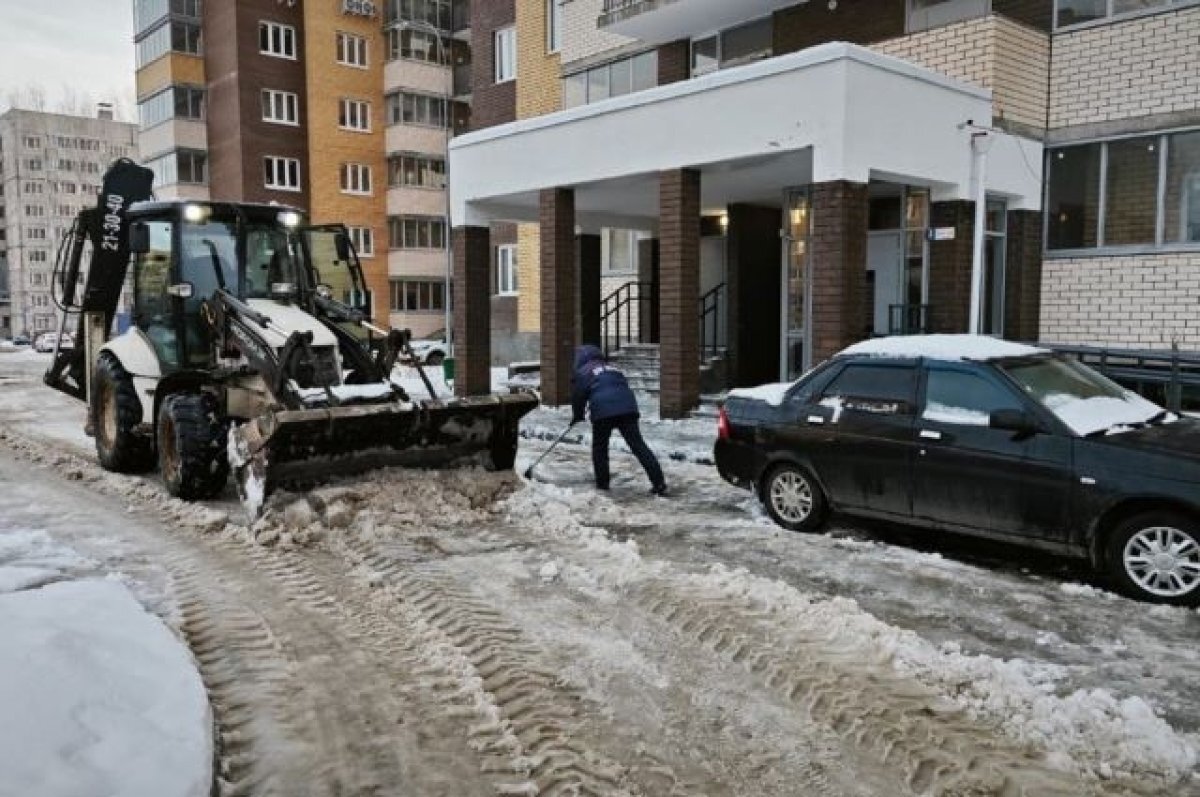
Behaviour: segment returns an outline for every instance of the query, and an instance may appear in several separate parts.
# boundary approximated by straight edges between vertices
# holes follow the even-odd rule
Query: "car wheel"
[[[444,360],[444,354],[441,352],[433,352],[427,356],[426,361],[427,365],[435,367],[441,366]]]
[[[1200,525],[1185,516],[1170,512],[1148,512],[1129,518],[1116,527],[1108,541],[1107,558],[1109,572],[1121,590],[1132,597],[1149,602],[1189,606],[1200,606]]]
[[[159,411],[157,432],[160,472],[169,493],[173,496],[186,500],[196,500],[218,495],[226,483],[230,465],[225,450],[226,433],[219,419],[216,400],[207,394],[175,394],[164,399]]]
[[[819,530],[824,520],[826,504],[822,491],[810,474],[798,466],[791,464],[780,464],[773,468],[762,482],[760,497],[770,517],[779,525],[792,531],[811,532]]]
[[[147,434],[141,434],[136,430],[142,421],[142,408],[132,378],[112,355],[105,353],[99,357],[94,372],[90,401],[91,423],[99,462],[105,470],[122,473],[138,473],[150,470],[154,467],[153,439]]]

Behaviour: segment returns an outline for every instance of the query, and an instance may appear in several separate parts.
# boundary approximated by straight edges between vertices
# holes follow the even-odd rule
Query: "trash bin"
[[[442,364],[444,381],[448,384],[452,384],[455,376],[455,361],[453,357],[444,357]]]

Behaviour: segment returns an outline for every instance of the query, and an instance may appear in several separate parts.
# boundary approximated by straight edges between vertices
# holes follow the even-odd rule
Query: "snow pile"
[[[940,360],[985,360],[1046,354],[1047,350],[986,336],[962,334],[935,334],[931,335],[897,336],[864,340],[843,350],[840,354],[902,358],[926,358]]]
[[[53,542],[44,531],[17,529],[5,532],[0,538],[0,594],[42,586],[62,579],[77,571],[93,567],[95,563]]]

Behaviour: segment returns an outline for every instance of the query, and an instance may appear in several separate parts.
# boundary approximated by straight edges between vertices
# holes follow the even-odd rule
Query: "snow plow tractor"
[[[276,205],[151,201],[152,172],[123,159],[106,173],[98,207],[82,211],[60,247],[54,282],[61,287],[64,331],[75,320],[74,348],[57,350],[44,382],[89,404],[89,427],[103,468],[121,472],[159,470],[170,494],[191,501],[220,493],[232,468],[240,494],[253,516],[260,513],[267,495],[279,485],[391,465],[436,467],[471,458],[492,469],[511,469],[517,452],[519,419],[538,404],[533,393],[440,399],[423,371],[419,373],[429,398],[413,397],[391,377],[397,359],[410,353],[408,331],[378,327],[369,316],[371,299],[345,226],[305,226],[300,212]],[[123,290],[129,292],[130,326],[117,337],[109,335]]]

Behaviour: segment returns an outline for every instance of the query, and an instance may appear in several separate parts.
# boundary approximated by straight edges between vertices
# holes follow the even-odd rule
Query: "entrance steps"
[[[661,366],[658,344],[628,343],[609,355],[609,361],[624,373],[631,388],[637,393],[645,397],[656,406],[658,401]],[[724,395],[724,349],[715,357],[706,358],[700,365],[701,388],[703,392],[699,407],[691,413],[694,418],[716,418],[718,402]]]

